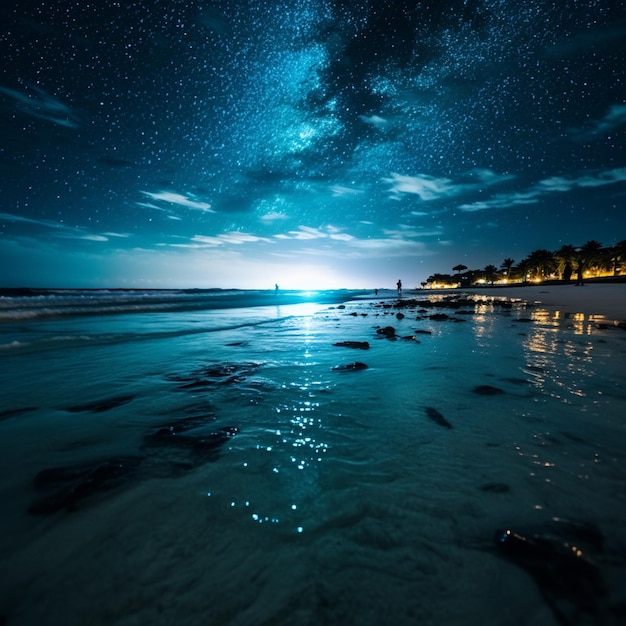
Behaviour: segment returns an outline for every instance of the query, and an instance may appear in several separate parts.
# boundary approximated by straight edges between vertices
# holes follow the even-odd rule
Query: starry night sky
[[[280,0],[150,1],[20,0],[3,9],[0,42],[0,286],[191,287],[294,288],[393,287],[398,278],[411,287],[460,263],[476,269],[511,257],[518,261],[535,249],[579,245],[592,238],[608,246],[626,238],[626,7],[622,1],[536,0]]]

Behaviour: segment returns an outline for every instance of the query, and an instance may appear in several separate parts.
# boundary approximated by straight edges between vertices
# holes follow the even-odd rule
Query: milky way
[[[398,276],[413,285],[460,262],[474,268],[528,255],[533,249],[577,245],[593,238],[608,246],[626,237],[626,7],[620,2],[470,0],[349,2],[344,0],[156,2],[21,2],[10,5],[2,27],[0,97],[1,248],[4,285],[71,286],[272,286],[276,280],[291,286],[393,286]]]

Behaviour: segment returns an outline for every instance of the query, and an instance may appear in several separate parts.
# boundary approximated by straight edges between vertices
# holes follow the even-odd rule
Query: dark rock
[[[65,409],[70,412],[92,412],[97,413],[106,411],[128,403],[134,399],[134,395],[121,395],[114,397],[80,405],[73,406]]]
[[[403,319],[406,316],[403,313],[399,312],[397,313],[396,314],[396,318],[399,320]]]
[[[368,367],[367,365],[361,362],[356,361],[352,363],[336,366],[332,368],[335,371],[357,371],[367,369]]]
[[[513,384],[522,386],[523,385],[528,385],[529,381],[528,379],[519,378],[515,377],[507,377],[503,379],[505,381]]]
[[[413,341],[417,343],[420,343],[420,341],[416,339],[415,335],[410,335],[406,336],[402,336],[401,339],[411,341]]]
[[[434,321],[445,321],[451,319],[447,314],[443,313],[436,313],[438,314],[433,314],[427,317],[430,319]]]
[[[339,347],[345,347],[349,348],[366,350],[370,348],[370,344],[366,341],[360,342],[362,341],[340,341],[342,342],[337,342],[332,345]]]
[[[592,525],[573,522],[556,518],[547,525],[535,532],[526,532],[509,529],[496,531],[495,542],[499,554],[525,570],[532,576],[546,602],[551,609],[558,623],[571,626],[581,623],[595,623],[600,624],[615,623],[612,618],[607,584],[598,568],[589,557],[589,553],[601,556],[604,538],[599,530]]]
[[[508,493],[511,491],[510,486],[504,483],[494,482],[490,483],[487,483],[480,486],[479,489],[482,491],[492,493]]]
[[[46,493],[31,504],[28,510],[32,515],[47,515],[63,510],[72,511],[84,500],[125,486],[129,481],[155,477],[171,477],[194,468],[199,464],[217,459],[222,445],[239,431],[236,427],[209,428],[210,424],[215,420],[215,415],[204,407],[191,406],[189,416],[156,427],[144,437],[141,455],[109,458],[70,466],[44,469],[35,476],[34,483],[37,490]]]
[[[0,422],[22,414],[36,410],[36,407],[25,407],[23,408],[13,409],[9,409],[0,411]]]
[[[489,396],[502,394],[506,393],[501,389],[493,386],[487,385],[481,385],[476,387],[472,390],[475,394]]]
[[[432,331],[428,330],[419,329],[414,331],[417,334],[426,334],[431,335],[432,333]]]
[[[63,509],[71,511],[83,500],[98,493],[111,490],[119,486],[135,473],[144,457],[131,456],[107,459],[85,464],[43,470],[35,477],[34,484],[39,489],[54,490],[50,493],[38,499],[29,506],[28,513],[35,515],[44,515],[54,513]]]
[[[184,460],[193,464],[210,460],[218,459],[219,448],[228,440],[239,432],[237,427],[231,426],[220,428],[216,430],[211,426],[214,419],[213,413],[208,415],[199,415],[189,418],[182,418],[169,423],[158,426],[144,437],[143,450],[152,453],[158,452],[162,454],[177,450],[187,453]]]
[[[519,318],[513,321],[523,323],[530,323],[533,321],[532,319],[527,317],[522,317],[524,318]]]
[[[395,328],[391,326],[387,326],[382,328],[377,329],[376,333],[382,335],[387,338],[395,338],[396,334],[395,332]]]
[[[261,366],[257,363],[223,363],[206,367],[195,371],[188,375],[170,375],[166,376],[167,379],[174,382],[182,383],[178,388],[188,390],[200,389],[220,385],[230,385],[240,383]]]
[[[36,475],[33,482],[36,488],[43,489],[59,484],[65,483],[69,483],[92,476],[102,479],[109,477],[118,476],[124,473],[130,468],[137,467],[143,458],[140,456],[126,456],[122,457],[115,457],[82,464],[52,468],[48,468],[41,471]]]
[[[425,407],[424,409],[427,416],[440,426],[450,429],[454,427],[452,425],[437,409],[430,407]]]

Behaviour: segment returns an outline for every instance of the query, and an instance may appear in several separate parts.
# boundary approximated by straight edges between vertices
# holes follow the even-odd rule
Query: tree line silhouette
[[[555,251],[544,249],[535,250],[518,262],[511,258],[506,258],[498,267],[491,264],[482,269],[471,270],[463,264],[459,264],[452,268],[456,275],[437,273],[429,276],[421,287],[433,287],[437,285],[455,285],[467,286],[479,282],[487,282],[492,285],[497,282],[525,283],[549,280],[557,280],[567,283],[574,282],[578,285],[583,285],[586,277],[599,275],[616,277],[626,273],[626,240],[622,240],[611,246],[605,247],[597,240],[589,240],[581,246],[565,245]]]

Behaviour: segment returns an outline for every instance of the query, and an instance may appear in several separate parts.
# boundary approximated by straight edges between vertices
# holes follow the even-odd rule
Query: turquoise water
[[[346,294],[331,301],[228,308],[181,307],[103,315],[96,311],[9,320],[1,325],[0,489],[2,510],[0,613],[8,624],[557,624],[559,610],[570,623],[620,623],[626,552],[626,425],[626,332],[602,327],[584,316],[566,316],[515,303],[508,309],[486,300],[459,308],[397,307],[386,292],[383,299]],[[585,553],[606,585],[590,607],[565,594],[543,593],[534,572],[501,555],[493,536],[500,528],[545,535],[555,517],[598,529],[605,543]],[[139,457],[140,469],[108,488],[44,516],[27,513],[41,493],[32,482],[39,471],[122,456]],[[165,424],[202,416],[204,433],[237,427],[215,456],[198,459],[183,449],[150,448],[145,437]],[[125,401],[106,410],[83,409],[87,404],[120,397]],[[341,341],[369,341],[369,350],[334,346]],[[443,415],[451,429],[429,417],[427,407]],[[397,339],[386,339],[377,329],[393,325]],[[367,370],[335,369],[359,361]],[[494,393],[482,396],[475,389],[487,385]],[[444,312],[449,320],[429,317]]]

